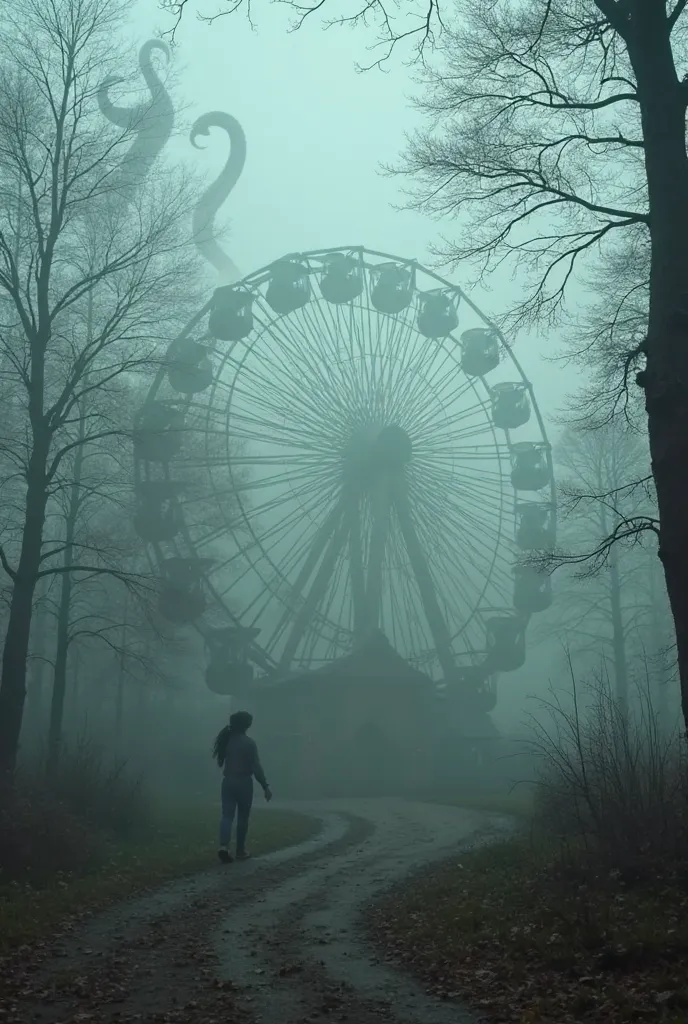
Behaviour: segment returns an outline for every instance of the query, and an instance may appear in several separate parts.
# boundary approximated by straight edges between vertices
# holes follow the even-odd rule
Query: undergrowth
[[[583,699],[574,678],[571,695],[543,702],[544,716],[534,723],[532,750],[540,763],[531,816],[522,820],[518,834],[503,842],[464,853],[397,891],[371,912],[370,923],[377,937],[443,998],[467,998],[492,1021],[541,1024],[649,1021],[683,1024],[688,1020],[688,773],[684,740],[660,733],[648,693],[641,694],[632,717],[622,714],[604,677],[596,679]]]
[[[82,740],[76,747],[62,751],[58,770],[49,774],[39,768],[0,782],[0,952],[41,937],[66,916],[90,912],[115,900],[175,878],[216,865],[215,851],[219,809],[214,800],[156,800],[124,763],[111,762],[94,744]],[[313,818],[285,812],[255,810],[249,837],[253,854],[261,854],[311,838],[319,826]]]
[[[109,760],[90,741],[82,740],[75,747],[63,749],[58,766],[48,773],[43,766],[35,766],[12,779],[0,779],[0,885],[16,881],[40,887],[62,872],[82,873],[102,862],[112,841],[123,841],[146,833],[152,823],[151,808],[140,779],[131,774],[124,763]]]

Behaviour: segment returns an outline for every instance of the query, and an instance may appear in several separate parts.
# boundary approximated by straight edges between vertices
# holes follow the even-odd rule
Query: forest
[[[464,1010],[490,1022],[688,1021],[688,794],[688,399],[688,155],[686,151],[688,20],[685,0],[352,0],[345,12],[332,0],[252,1],[19,0],[3,11],[0,68],[0,636],[0,1020],[66,1021],[243,1019],[299,1024],[329,1019],[440,1024]],[[249,808],[252,863],[211,873],[218,818],[221,862],[229,864],[224,754],[211,744],[231,713],[244,706],[253,714],[263,768],[248,772],[277,806]],[[354,151],[370,181],[384,179],[397,236],[357,191],[336,186],[355,123],[386,109],[385,77],[394,96],[393,157],[379,115],[380,152]],[[260,120],[274,107],[276,122],[294,120],[305,143],[265,166]],[[189,115],[187,56],[207,70],[226,110]],[[204,176],[199,138],[229,143],[220,172]],[[244,90],[226,87],[225,50],[245,46]],[[299,203],[302,228],[285,255],[272,241]],[[370,236],[331,250],[338,215]],[[308,51],[332,65],[332,80],[311,92]],[[307,162],[322,155],[332,166],[332,185],[314,184]],[[262,203],[267,213],[247,243],[241,215]],[[284,81],[283,103],[261,80],[261,60]],[[401,236],[407,256],[388,256]]]

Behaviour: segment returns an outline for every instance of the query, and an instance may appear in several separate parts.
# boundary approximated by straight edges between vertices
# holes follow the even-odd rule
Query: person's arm
[[[254,740],[253,745],[253,774],[256,780],[262,788],[265,794],[267,799],[269,799],[271,795],[270,787],[266,779],[264,771],[261,764],[257,746]]]

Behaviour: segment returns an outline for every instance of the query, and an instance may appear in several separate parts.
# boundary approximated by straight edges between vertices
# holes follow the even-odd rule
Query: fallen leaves
[[[449,863],[397,890],[369,914],[368,925],[385,950],[424,981],[430,992],[443,1000],[466,999],[496,1024],[579,1024],[603,1021],[607,1024],[661,1020],[676,1024],[688,1022],[688,895],[678,879],[642,889],[625,890],[620,879],[609,877],[584,886],[563,882],[549,871],[546,859],[514,839],[491,848],[479,849],[465,857],[460,865]]]

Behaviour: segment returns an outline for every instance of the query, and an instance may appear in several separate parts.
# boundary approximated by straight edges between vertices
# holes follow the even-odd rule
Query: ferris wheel
[[[217,692],[238,693],[258,671],[279,679],[348,654],[375,631],[382,631],[397,651],[444,686],[456,681],[485,688],[497,673],[515,670],[525,662],[527,620],[552,602],[550,578],[530,556],[553,549],[557,524],[551,451],[532,387],[505,339],[464,291],[411,260],[355,247],[290,254],[233,285],[221,287],[173,343],[134,424],[136,527],[163,579],[159,609],[172,623],[193,624],[203,633],[212,655],[206,681]]]

